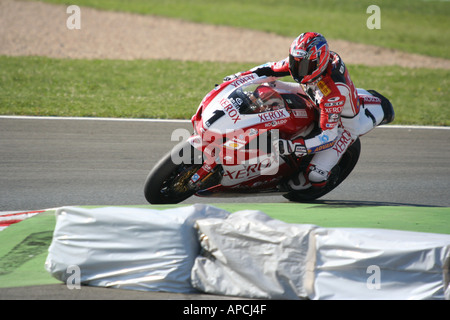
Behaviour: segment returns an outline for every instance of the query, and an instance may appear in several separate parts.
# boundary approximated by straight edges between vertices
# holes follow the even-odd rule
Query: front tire
[[[182,142],[176,146],[158,162],[150,172],[145,182],[144,189],[144,194],[147,201],[151,204],[175,204],[183,201],[195,194],[196,190],[189,188],[189,182],[192,175],[200,169],[202,165],[201,160],[201,153],[190,145],[188,142]],[[178,164],[173,162],[173,154],[179,154],[179,159],[184,158],[184,152],[190,152],[190,161],[182,162]]]

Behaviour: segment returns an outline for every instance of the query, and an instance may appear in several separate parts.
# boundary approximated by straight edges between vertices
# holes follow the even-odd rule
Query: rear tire
[[[310,189],[299,191],[293,191],[283,196],[288,200],[296,202],[307,202],[315,200],[327,194],[334,189],[347,178],[357,164],[360,155],[361,149],[361,145],[359,137],[347,150],[342,157],[338,164],[332,169],[328,182],[326,186],[320,189]]]
[[[151,204],[175,204],[183,201],[192,196],[197,191],[190,189],[188,183],[192,175],[200,169],[202,165],[200,161],[202,156],[201,152],[192,147],[188,142],[182,142],[176,146],[158,162],[150,172],[145,182],[144,189],[144,194],[147,201]],[[174,163],[172,159],[172,154],[178,154],[183,159],[183,152],[190,152],[191,156],[191,161],[183,162],[179,164]]]

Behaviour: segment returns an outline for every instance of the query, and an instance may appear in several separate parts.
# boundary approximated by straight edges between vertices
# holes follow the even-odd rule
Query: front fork
[[[212,144],[204,145],[198,137],[194,136],[189,141],[194,148],[202,152],[203,155],[206,155],[206,158],[201,168],[196,172],[192,175],[188,183],[189,188],[197,191],[205,188],[209,183],[210,178],[216,174],[220,170],[222,166],[218,164],[218,157],[216,160],[214,157],[216,149],[212,148]]]
[[[208,183],[209,178],[210,178],[218,171],[219,171],[221,166],[219,165],[214,161],[214,162],[210,164],[206,161],[199,170],[191,176],[191,178],[188,183],[189,187],[192,189],[197,191],[205,188],[205,187]]]

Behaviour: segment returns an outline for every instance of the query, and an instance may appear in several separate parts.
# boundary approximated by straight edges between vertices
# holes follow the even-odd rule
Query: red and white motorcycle
[[[294,190],[288,187],[288,180],[305,170],[311,160],[312,155],[301,157],[280,155],[278,148],[279,138],[288,140],[309,134],[317,122],[317,111],[310,99],[289,89],[293,84],[251,74],[218,85],[204,97],[196,113],[191,119],[194,132],[189,138],[177,145],[156,164],[147,177],[144,190],[147,201],[152,204],[172,204],[181,202],[192,196],[235,196],[279,194],[292,201],[305,202],[314,200],[323,196],[338,186],[350,173],[358,161],[361,146],[359,138],[349,147],[339,162],[331,171],[328,184],[321,189]],[[365,116],[371,117],[370,107],[382,107],[385,114],[383,124],[391,122],[395,114],[389,100],[376,92],[358,89],[361,111],[365,112]]]

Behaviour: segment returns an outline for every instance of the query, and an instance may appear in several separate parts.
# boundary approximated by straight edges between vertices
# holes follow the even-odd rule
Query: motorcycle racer
[[[288,182],[289,189],[300,190],[310,188],[320,188],[326,185],[332,168],[336,165],[349,146],[357,139],[361,132],[360,104],[355,86],[344,63],[338,54],[330,50],[327,42],[324,36],[315,32],[306,32],[298,36],[291,44],[288,57],[278,62],[270,62],[253,68],[248,71],[239,73],[226,77],[224,81],[233,79],[253,73],[258,75],[279,78],[290,75],[299,84],[294,84],[291,88],[295,93],[306,94],[314,103],[319,113],[317,128],[306,137],[296,137],[291,140],[279,140],[280,154],[285,155],[293,154],[297,156],[314,155],[306,170]],[[384,119],[379,117],[373,122],[373,126],[380,124]],[[372,121],[373,117],[363,117],[363,121]]]

